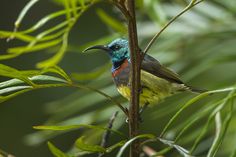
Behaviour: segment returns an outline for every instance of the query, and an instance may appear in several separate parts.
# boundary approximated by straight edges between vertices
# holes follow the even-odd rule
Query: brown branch
[[[126,1],[127,5],[126,5],[130,16],[128,19],[128,29],[129,43],[131,62],[131,94],[129,110],[129,135],[131,139],[139,134],[139,99],[140,79],[140,54],[138,45],[137,28],[136,24],[135,7],[135,0],[128,0]],[[130,157],[139,157],[139,141],[138,140],[134,142],[133,142],[130,147]]]
[[[113,1],[117,8],[121,9],[120,10],[126,18],[128,23],[128,30],[129,44],[131,63],[131,74],[130,72],[131,78],[131,93],[129,111],[129,117],[128,115],[129,121],[129,135],[130,139],[137,136],[139,133],[139,99],[140,79],[140,58],[141,58],[140,54],[140,50],[138,45],[137,28],[136,24],[135,7],[135,0],[113,0]],[[131,144],[130,149],[130,157],[139,157],[140,150],[140,145],[138,140],[136,140]]]
[[[106,130],[104,134],[103,135],[102,141],[101,142],[101,146],[105,148],[106,147],[107,147],[108,142],[110,135],[111,131],[110,130]],[[107,126],[108,129],[112,129],[113,125],[114,122],[116,117],[117,117],[118,113],[118,111],[116,111],[112,116],[109,121],[108,125]],[[97,156],[100,157],[101,157],[105,154],[101,153]]]

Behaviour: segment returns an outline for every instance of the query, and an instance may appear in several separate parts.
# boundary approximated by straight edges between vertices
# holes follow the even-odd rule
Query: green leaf
[[[27,34],[25,33],[30,33],[40,28],[45,25],[48,21],[53,20],[53,19],[66,14],[67,12],[67,10],[60,10],[62,11],[58,11],[50,14],[46,16],[37,22],[35,25],[28,29],[24,31],[21,31],[21,33]],[[77,6],[76,11],[80,9],[80,7],[78,7]],[[70,12],[74,10],[70,9],[69,12],[70,10]]]
[[[48,42],[38,44],[32,47],[27,47],[23,46],[11,48],[9,49],[8,50],[9,53],[16,53],[18,54],[30,52],[37,51],[51,47],[58,45],[61,41],[61,39],[58,39]]]
[[[3,55],[0,55],[0,60],[5,60],[9,59],[14,58],[20,55],[21,54],[7,54]]]
[[[30,85],[34,86],[34,84],[28,77],[24,75],[19,71],[18,70],[8,66],[1,64],[0,65],[0,76],[3,76],[13,78],[17,78],[25,82]]]
[[[214,157],[219,149],[224,139],[224,137],[228,129],[230,121],[232,120],[232,118],[234,110],[234,102],[232,96],[233,96],[235,92],[233,91],[228,95],[228,99],[226,99],[225,104],[229,101],[231,100],[230,105],[230,110],[226,117],[223,121],[223,123],[222,123],[220,111],[218,112],[217,112],[215,120],[216,122],[216,131],[214,140],[212,145],[207,155],[207,157]]]
[[[21,22],[26,14],[29,10],[35,3],[39,1],[40,0],[30,0],[25,6],[21,12],[20,13],[16,21],[15,22],[15,29],[17,29],[20,25]]]
[[[190,156],[189,151],[182,147],[174,143],[174,141],[166,140],[167,139],[158,138],[159,141],[167,145],[176,149],[179,153],[185,157],[195,157],[191,155]]]
[[[57,53],[53,57],[49,59],[38,63],[37,66],[39,68],[46,68],[51,67],[56,65],[60,62],[64,55],[67,49],[68,43],[68,33],[65,33],[63,37],[63,39],[61,47]]]
[[[206,133],[209,127],[211,121],[214,116],[224,108],[227,104],[229,100],[234,98],[234,97],[233,93],[235,93],[231,91],[228,95],[227,97],[220,101],[215,104],[219,104],[218,105],[211,113],[208,117],[207,121],[205,125],[206,126],[203,126],[201,131],[197,138],[195,140],[190,152],[193,152],[196,148],[199,143]],[[231,115],[232,111],[231,110],[229,115]],[[214,143],[212,146],[213,148]]]
[[[155,139],[156,137],[154,135],[150,134],[141,134],[143,135],[139,135],[131,139],[124,144],[121,148],[116,156],[117,157],[122,157],[122,155],[127,147],[133,142],[138,139],[142,138]]]
[[[15,92],[12,94],[5,96],[0,96],[0,103],[4,102],[12,98],[24,93],[29,91],[33,89],[34,88],[28,88],[26,89],[25,89]]]
[[[23,41],[28,42],[32,42],[30,41],[35,40],[35,37],[34,37],[27,35],[17,32],[2,31],[0,31],[0,38],[8,38],[13,36],[14,34],[14,37]]]
[[[106,147],[106,153],[112,152],[113,150],[124,145],[127,141],[125,140],[123,140],[113,145],[108,147],[107,149]]]
[[[86,137],[83,136],[81,137],[80,138],[76,140],[75,145],[78,149],[85,151],[87,151],[97,153],[105,153],[106,151],[106,149],[98,145],[93,145],[87,144],[84,142],[84,138]]]
[[[28,78],[32,81],[36,81],[40,83],[45,82],[47,83],[45,84],[38,84],[34,86],[30,86],[22,85],[20,85],[25,83],[25,82],[19,79],[13,79],[6,81],[0,83],[0,103],[4,102],[11,98],[15,97],[26,92],[36,89],[44,88],[57,87],[66,86],[67,81],[63,80],[63,79],[45,75],[38,75],[40,76],[35,76],[31,78]],[[63,84],[59,84],[53,83],[55,84],[50,84],[49,81],[64,83]],[[8,94],[8,93],[12,93],[13,94]],[[6,96],[1,96],[1,95],[5,95]],[[7,94],[9,95],[6,95]]]
[[[185,109],[193,104],[198,101],[205,97],[215,93],[219,93],[224,92],[235,90],[235,88],[233,87],[229,87],[231,88],[227,88],[216,90],[208,91],[204,93],[202,93],[193,98],[183,105],[175,114],[169,121],[164,128],[160,136],[162,137],[166,132],[167,130],[170,126],[176,119]]]
[[[127,29],[125,25],[124,27],[124,24],[119,21],[118,21],[104,12],[102,9],[98,9],[97,12],[97,13],[101,20],[113,29],[118,32],[122,34],[127,34]]]
[[[67,83],[67,81],[63,80],[63,79],[52,76],[44,75],[37,75],[39,76],[34,76],[28,79],[32,80],[30,81],[41,82],[46,82],[44,83],[51,81],[59,82],[63,83]],[[25,82],[19,79],[12,79],[7,81],[1,82],[0,83],[0,88],[4,88],[14,86],[19,85],[24,83]]]
[[[57,157],[68,157],[70,156],[66,154],[56,147],[50,142],[47,143],[49,149],[54,156]]]
[[[58,74],[64,78],[69,82],[71,83],[72,82],[70,78],[63,69],[58,66],[54,66],[52,67],[51,67],[43,69],[41,73],[52,72]]]
[[[32,127],[35,129],[44,130],[62,131],[68,130],[72,130],[82,128],[96,129],[101,130],[108,130],[121,136],[125,136],[124,134],[118,131],[111,129],[99,126],[97,126],[86,124],[80,124],[78,125],[59,126],[36,126]]]
[[[6,94],[11,92],[18,91],[24,89],[34,88],[31,86],[13,86],[15,87],[10,87],[2,89],[0,89],[0,95]]]

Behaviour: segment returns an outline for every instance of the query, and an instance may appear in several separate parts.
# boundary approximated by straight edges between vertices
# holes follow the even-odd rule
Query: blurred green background
[[[62,98],[76,91],[73,89],[63,88],[58,89],[44,89],[27,93],[1,104],[0,107],[0,116],[1,114],[0,123],[1,124],[0,131],[0,148],[17,156],[27,156],[42,157],[51,156],[47,147],[46,142],[36,146],[30,146],[25,144],[24,137],[27,135],[36,131],[31,126],[43,124],[50,116],[45,111],[46,103],[55,100]],[[93,40],[108,33],[107,29],[101,21],[96,17],[95,8],[99,7],[103,8],[109,6],[106,4],[102,4],[95,6],[88,11],[81,17],[80,21],[74,28],[74,33],[71,34],[70,39],[75,45],[81,45],[91,40]],[[74,53],[67,53],[64,60],[60,64],[67,72],[84,72],[92,69],[98,65],[102,64],[108,59],[105,55],[93,54],[84,55],[79,53],[79,51]],[[15,20],[23,7],[27,4],[28,0],[1,0],[0,19],[0,30],[6,30],[10,31],[13,29]],[[32,25],[47,14],[62,8],[51,1],[46,1],[44,0],[37,3],[29,13],[24,20],[28,22],[23,23],[22,27],[26,28]],[[6,64],[19,69],[34,69],[36,63],[44,58],[43,52],[39,52],[19,57],[11,60],[1,61],[1,63]],[[67,150],[73,142],[74,139],[78,137],[77,133],[75,132],[70,134],[66,134],[57,139],[60,146]],[[11,44],[6,42],[6,40],[0,40],[0,46],[1,54],[5,54],[6,50]],[[1,80],[6,80],[6,78],[1,78]],[[91,24],[91,28],[87,26]],[[91,61],[87,61],[91,59]],[[92,19],[94,20],[87,20]]]
[[[213,90],[234,85],[236,76],[236,2],[232,0],[214,0],[204,2],[186,14],[169,27],[166,31],[151,49],[149,53],[162,63],[179,73],[182,79],[190,85],[206,89]],[[5,102],[0,105],[0,148],[19,157],[43,157],[52,156],[45,143],[49,140],[66,153],[70,149],[76,139],[83,134],[92,136],[86,140],[95,143],[99,143],[102,132],[77,130],[68,133],[44,132],[37,132],[31,126],[46,124],[62,124],[66,125],[77,124],[95,124],[106,125],[109,118],[118,108],[104,98],[95,93],[71,88],[52,88],[32,91],[21,95]],[[124,21],[117,10],[108,3],[99,3],[92,7],[81,16],[69,35],[69,48],[63,59],[59,64],[76,81],[100,89],[125,105],[127,103],[116,91],[111,78],[108,57],[102,53],[93,53],[81,54],[82,48],[90,42],[94,41],[105,44],[115,37],[120,36],[125,37],[120,30],[106,24],[98,14],[98,8],[103,9],[106,13],[120,21]],[[138,28],[140,45],[143,49],[150,39],[170,17],[174,16],[186,5],[188,1],[176,0],[166,1],[150,0],[140,1],[137,11]],[[167,99],[159,105],[145,111],[144,116],[144,121],[141,125],[141,132],[159,135],[161,131],[170,118],[185,103],[196,95],[189,93],[182,93]],[[178,118],[166,136],[171,140],[186,125],[186,121],[217,101],[226,97],[226,93],[214,95],[200,101],[189,108]],[[22,9],[28,1],[24,0],[2,0],[0,7],[0,30],[12,31],[14,22]],[[53,48],[27,54],[8,60],[1,60],[1,63],[22,70],[35,69],[35,63],[48,58],[55,52]],[[52,1],[41,0],[32,7],[24,19],[20,28],[23,30],[30,27],[47,14],[64,8]],[[180,146],[190,149],[207,119],[209,115],[204,115],[179,141]],[[229,156],[234,149],[236,144],[235,128],[234,124],[236,119],[234,115],[218,156]],[[199,156],[204,156],[209,149],[214,136],[214,121],[209,127],[206,135],[195,152]],[[3,38],[0,42],[0,51],[1,55],[6,53],[8,48],[23,44],[16,40],[8,42]],[[114,124],[116,128],[127,134],[127,125],[124,116],[120,113]],[[47,28],[57,25],[57,21],[48,22]],[[118,137],[112,135],[110,143],[119,141]],[[153,144],[152,147],[159,150],[165,146]],[[225,116],[229,110],[225,109],[221,114]],[[171,151],[170,155],[177,156],[177,152]],[[2,82],[9,79],[1,78]]]

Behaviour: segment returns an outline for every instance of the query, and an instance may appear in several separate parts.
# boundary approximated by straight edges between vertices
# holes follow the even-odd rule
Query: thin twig
[[[108,131],[107,129],[103,135],[102,141],[101,142],[101,146],[105,148],[107,147],[108,142],[110,135],[111,131],[108,129],[112,129],[113,125],[114,122],[116,117],[117,117],[118,113],[118,111],[116,111],[112,116],[109,121],[108,126],[107,124]],[[100,157],[104,156],[103,155],[103,153],[101,153],[97,156]]]
[[[148,44],[144,50],[143,56],[145,56],[145,55],[151,47],[157,38],[161,35],[164,30],[178,18],[183,14],[196,5],[202,2],[203,1],[205,0],[200,0],[196,2],[196,0],[192,0],[187,7],[184,8],[179,14],[172,18],[169,22],[165,24],[157,34],[155,34]]]

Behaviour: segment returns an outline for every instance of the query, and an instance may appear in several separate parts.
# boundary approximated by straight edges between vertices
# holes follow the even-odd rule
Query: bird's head
[[[84,52],[93,49],[100,49],[105,51],[109,55],[111,60],[113,64],[119,63],[125,60],[130,58],[129,53],[129,45],[127,40],[125,39],[119,38],[112,41],[112,42],[107,45],[98,45],[90,47],[84,50]]]

